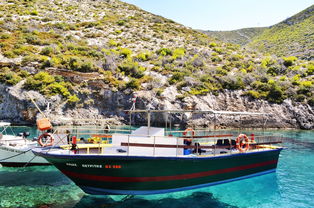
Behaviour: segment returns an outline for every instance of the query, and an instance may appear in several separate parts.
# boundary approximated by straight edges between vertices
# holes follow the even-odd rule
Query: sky
[[[173,20],[188,27],[195,29],[210,30],[220,31],[227,30],[232,30],[251,27],[259,27],[270,26],[280,22],[314,4],[314,0],[121,0],[123,1],[137,6],[144,10]]]

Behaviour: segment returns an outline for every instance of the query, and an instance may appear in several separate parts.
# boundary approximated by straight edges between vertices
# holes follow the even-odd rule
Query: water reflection
[[[127,196],[102,196],[84,195],[76,205],[75,208],[90,207],[144,207],[148,208],[153,207],[171,207],[175,208],[188,207],[204,208],[213,207],[218,208],[222,207],[226,208],[237,207],[253,207],[261,205],[266,205],[271,202],[280,197],[276,174],[274,173],[258,177],[234,182],[211,187],[187,191],[164,194],[143,196],[131,196],[130,198]],[[233,206],[235,204],[238,206]]]
[[[72,183],[69,179],[53,166],[36,166],[32,167],[18,168],[0,167],[0,186],[5,186],[9,187],[16,186],[27,186],[46,185],[57,186],[70,184]]]
[[[244,180],[223,184],[222,185],[209,187],[207,190],[214,194],[212,195],[220,201],[230,204],[235,204],[239,207],[257,207],[255,206],[270,207],[270,203],[273,203],[276,199],[280,198],[280,192],[278,184],[278,179],[276,173],[269,174]]]
[[[87,195],[82,198],[79,203],[75,205],[76,208],[91,207],[109,207],[116,208],[114,207],[125,208],[135,208],[141,207],[150,208],[155,207],[180,208],[184,207],[203,208],[215,207],[216,208],[234,208],[236,207],[225,203],[221,202],[213,197],[212,193],[197,191],[185,197],[179,199],[167,197],[160,199],[151,200],[148,198],[144,198],[136,196],[130,198],[126,198],[116,201],[109,196],[97,196]]]

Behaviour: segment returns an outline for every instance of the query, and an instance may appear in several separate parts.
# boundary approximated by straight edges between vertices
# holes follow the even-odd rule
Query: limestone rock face
[[[217,95],[196,96],[186,97],[182,99],[177,98],[178,93],[176,88],[171,86],[165,89],[161,94],[157,96],[154,90],[146,91],[139,91],[135,93],[113,92],[108,89],[100,89],[97,93],[93,93],[80,97],[81,101],[93,100],[88,102],[74,106],[63,101],[60,96],[55,96],[47,98],[35,91],[26,91],[20,87],[24,84],[22,82],[14,86],[0,85],[0,119],[9,121],[18,124],[35,124],[36,119],[43,116],[38,110],[32,102],[31,98],[35,101],[38,107],[51,119],[54,124],[63,124],[71,122],[76,119],[90,119],[92,124],[99,123],[99,119],[107,119],[105,123],[120,124],[123,122],[128,124],[130,115],[123,111],[131,108],[133,104],[133,97],[137,97],[135,105],[136,109],[162,109],[166,110],[189,109],[201,110],[232,111],[263,112],[271,115],[265,116],[227,115],[196,114],[186,113],[181,115],[177,114],[168,115],[160,113],[153,113],[151,117],[151,123],[154,125],[170,125],[179,124],[183,127],[187,125],[196,126],[212,127],[215,124],[221,128],[230,127],[260,128],[264,126],[270,128],[291,128],[314,129],[314,108],[306,104],[294,103],[290,100],[286,100],[281,104],[276,104],[270,103],[264,100],[254,100],[242,95],[242,91],[226,91]],[[135,125],[143,124],[147,117],[143,114],[132,115],[132,124]]]

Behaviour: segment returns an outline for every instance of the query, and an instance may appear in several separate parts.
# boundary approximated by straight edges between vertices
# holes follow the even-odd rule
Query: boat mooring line
[[[37,156],[38,155],[34,155],[32,159],[27,162],[23,167],[25,167],[33,161]]]
[[[0,160],[0,162],[16,157],[17,156],[24,154],[27,152],[31,151],[32,149],[29,149],[29,150],[17,154]],[[33,148],[34,149],[34,148]]]
[[[5,158],[0,160],[0,162],[13,158],[26,153],[32,150],[33,149],[37,148],[35,147],[33,148],[32,148],[26,151],[24,151],[15,155]],[[25,167],[33,161],[37,156],[38,155],[34,155],[32,159],[31,159],[26,163],[25,164],[23,167]]]

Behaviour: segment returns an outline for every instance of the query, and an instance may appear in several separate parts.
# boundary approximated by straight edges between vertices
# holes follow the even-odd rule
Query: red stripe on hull
[[[70,171],[62,170],[61,170],[64,174],[68,176],[85,180],[93,180],[97,181],[114,182],[148,182],[169,181],[175,180],[190,179],[197,178],[215,175],[220,174],[227,173],[244,170],[256,168],[264,166],[276,164],[278,160],[269,160],[271,161],[266,161],[264,162],[246,165],[229,168],[224,169],[214,170],[202,172],[187,174],[178,175],[170,176],[165,176],[143,177],[126,177],[104,176],[100,176],[87,174],[83,174]]]

